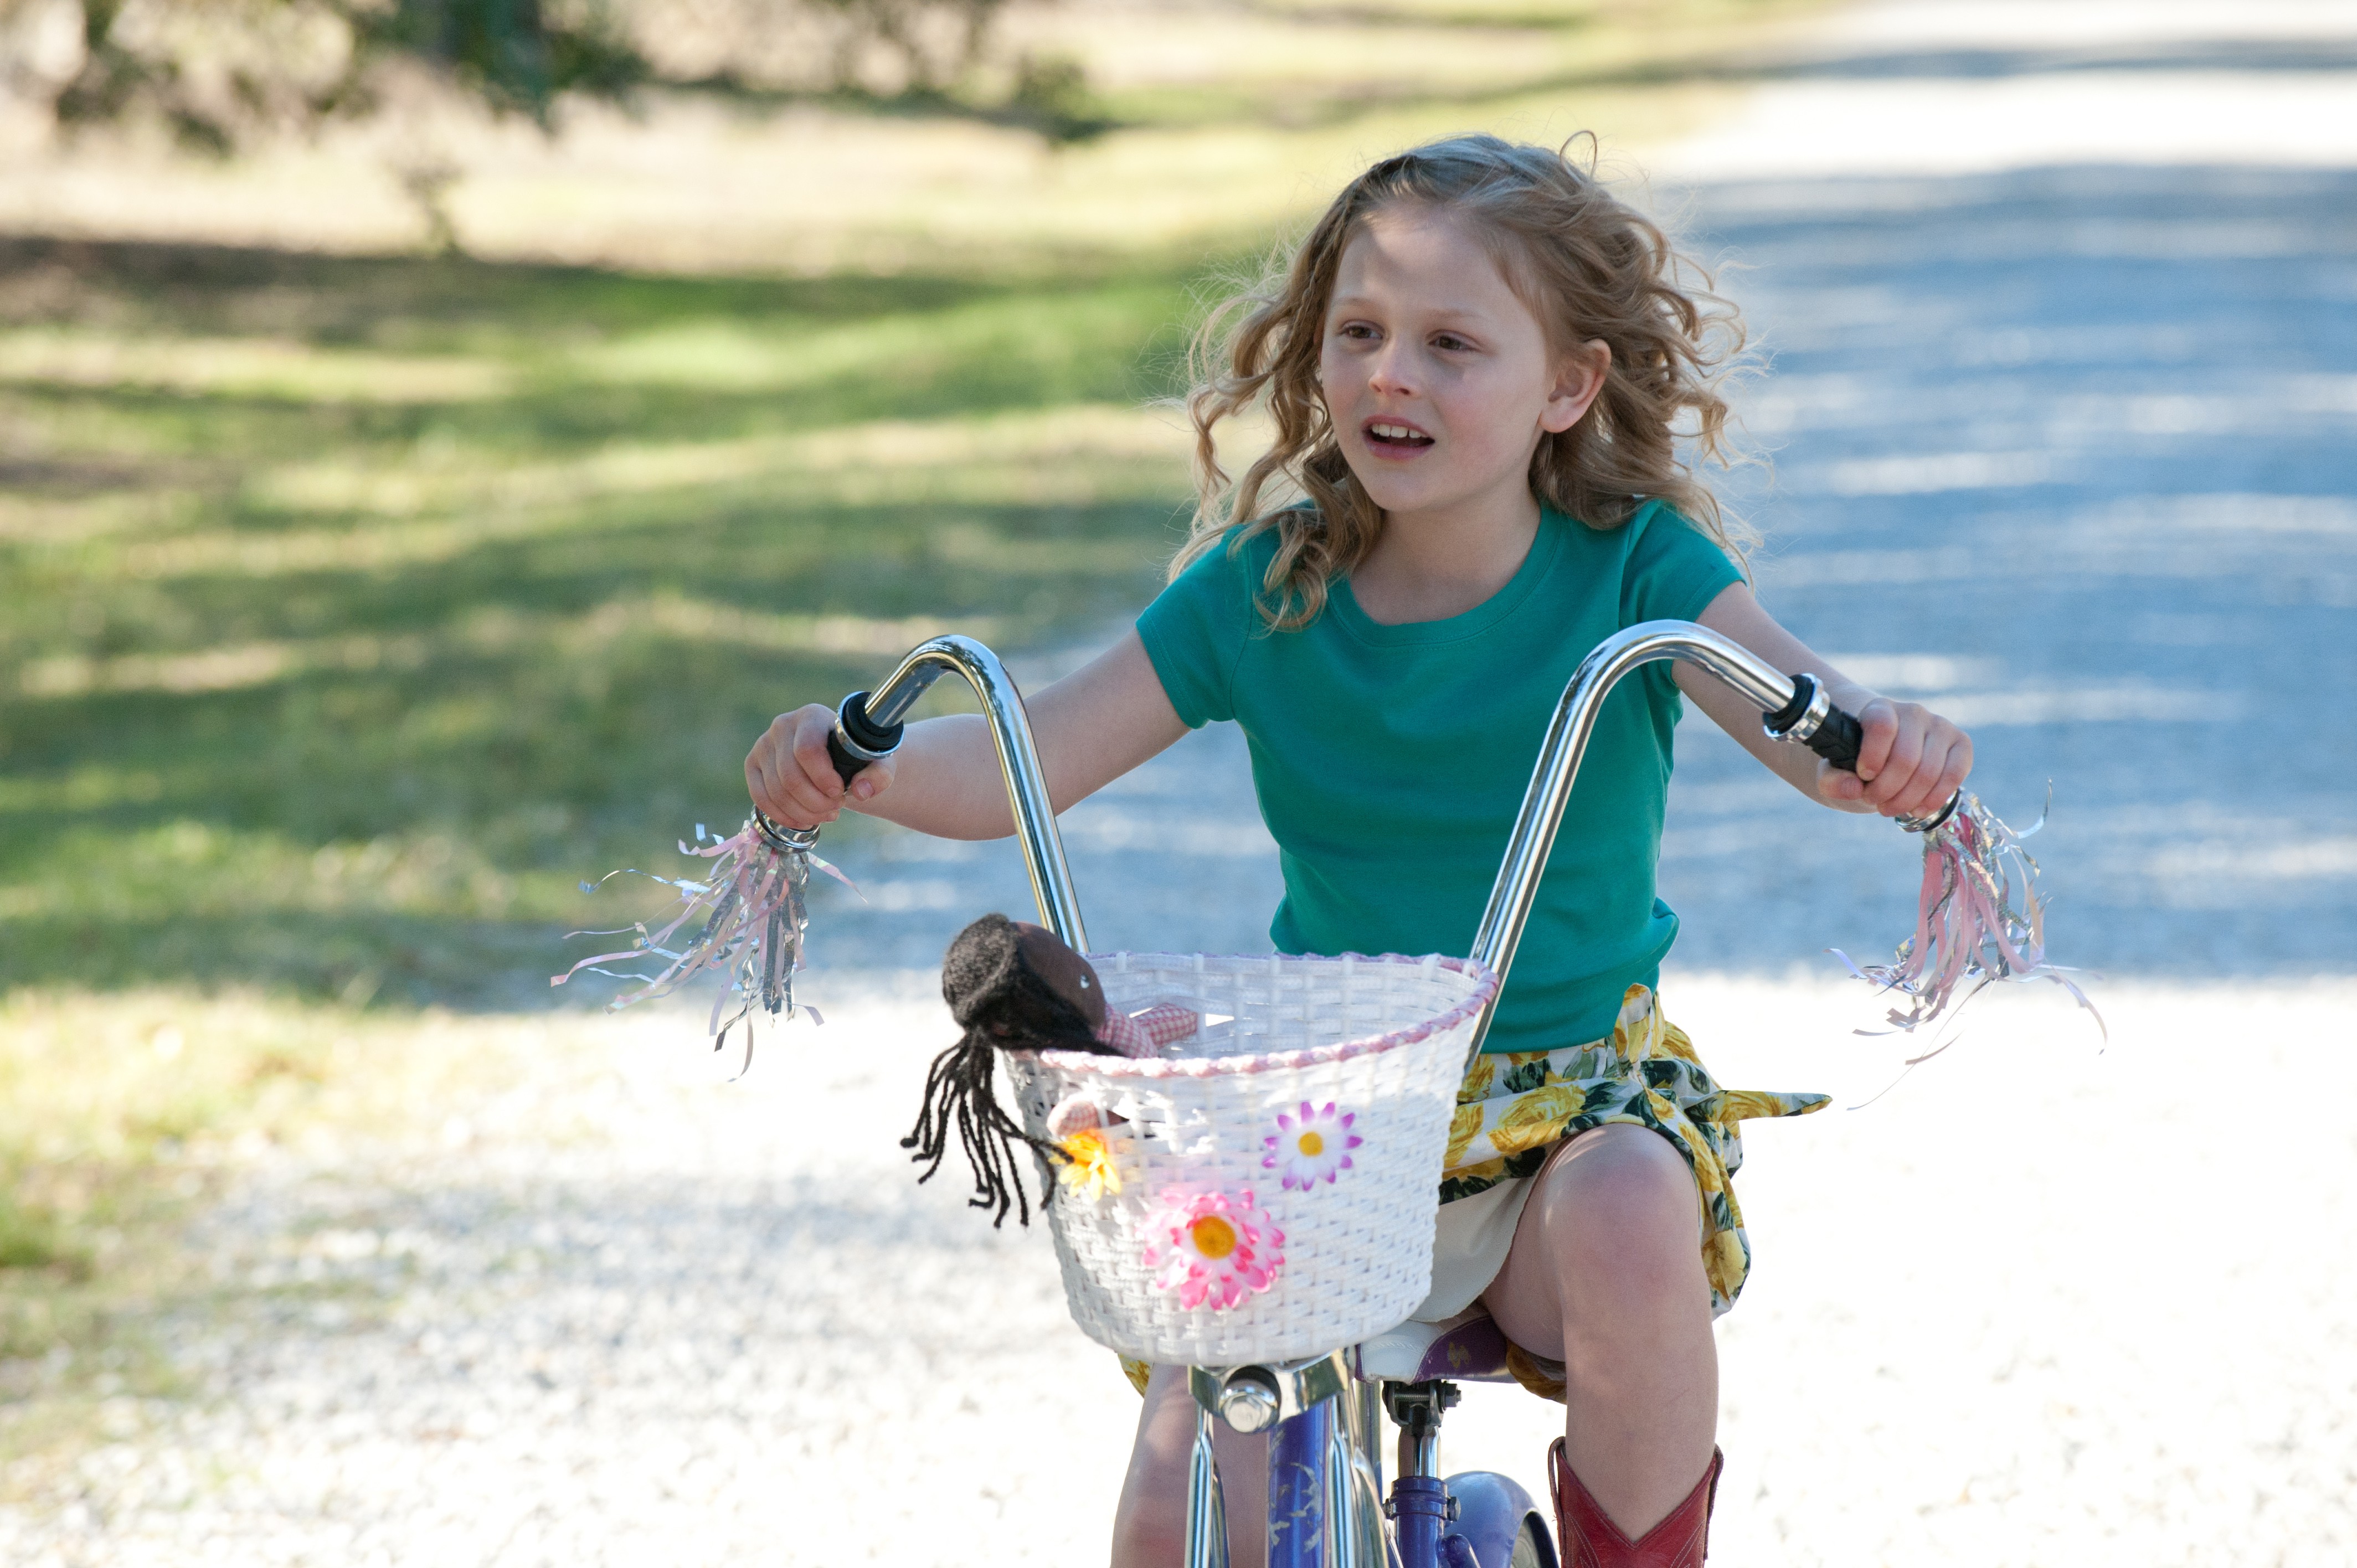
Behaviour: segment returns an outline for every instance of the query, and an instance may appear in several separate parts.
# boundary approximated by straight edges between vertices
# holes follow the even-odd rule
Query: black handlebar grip
[[[1862,729],[1857,718],[1828,702],[1822,718],[1803,741],[1809,748],[1836,768],[1854,772],[1862,742]],[[1804,672],[1792,677],[1793,684],[1791,697],[1781,709],[1761,714],[1766,731],[1780,739],[1803,738],[1795,734],[1811,709],[1820,701],[1821,683],[1817,676]]]
[[[828,750],[830,758],[842,783],[847,788],[853,779],[868,765],[866,761],[854,756],[845,748],[840,736],[832,732],[828,736]]]
[[[1822,717],[1803,743],[1834,768],[1856,773],[1863,740],[1863,726],[1854,715],[1828,702]],[[1820,685],[1815,676],[1804,673],[1794,676],[1792,694],[1782,708],[1761,714],[1769,735],[1781,739],[1795,738],[1793,733],[1820,696]],[[1948,821],[1958,810],[1964,795],[1960,789],[1936,812],[1923,818],[1897,817],[1898,823],[1911,832],[1928,833]]]
[[[845,698],[837,712],[836,725],[828,736],[829,756],[841,779],[845,786],[872,761],[896,750],[905,732],[904,724],[877,725],[866,713],[867,692],[855,692]],[[845,736],[867,756],[862,757],[845,746]]]
[[[1862,727],[1857,718],[1837,706],[1834,706],[1805,743],[1810,749],[1837,768],[1855,773],[1863,738]]]

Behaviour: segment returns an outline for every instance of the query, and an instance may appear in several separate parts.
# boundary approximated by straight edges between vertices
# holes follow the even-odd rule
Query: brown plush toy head
[[[1046,929],[994,913],[974,922],[954,939],[943,959],[942,990],[963,1036],[932,1062],[917,1125],[901,1142],[926,1168],[919,1181],[930,1180],[945,1156],[949,1132],[953,1122],[974,1179],[974,1207],[996,1209],[995,1228],[1013,1207],[1027,1226],[1029,1208],[1013,1148],[1020,1141],[1051,1161],[1064,1157],[1052,1143],[1031,1136],[1000,1107],[996,1098],[994,1050],[1069,1049],[1109,1052],[1095,1036],[1107,1012],[1101,983],[1088,961]]]
[[[1095,1048],[1094,1031],[1103,1022],[1105,1008],[1101,984],[1086,960],[1042,927],[992,913],[972,923],[954,939],[942,961],[942,991],[956,1021],[970,1033],[980,1031],[996,1046],[1006,1049]]]

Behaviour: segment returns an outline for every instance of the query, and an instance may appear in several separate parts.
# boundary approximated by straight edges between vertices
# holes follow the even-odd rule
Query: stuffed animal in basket
[[[995,1209],[995,1226],[1012,1207],[1028,1225],[1028,1201],[1014,1158],[1015,1143],[1026,1144],[1052,1164],[1070,1160],[1069,1141],[1100,1125],[1092,1107],[1075,1105],[1070,1117],[1050,1117],[1051,1141],[1032,1135],[999,1105],[995,1089],[996,1051],[1071,1050],[1144,1058],[1197,1031],[1199,1015],[1184,1007],[1164,1003],[1132,1015],[1109,1008],[1097,973],[1085,958],[1043,927],[992,913],[974,921],[952,940],[942,961],[942,993],[963,1036],[931,1062],[919,1120],[901,1144],[927,1166],[918,1180],[930,1180],[945,1157],[949,1133],[954,1124],[975,1182],[973,1207]]]

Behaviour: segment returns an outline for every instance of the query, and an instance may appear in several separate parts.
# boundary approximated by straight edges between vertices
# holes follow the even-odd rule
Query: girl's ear
[[[1540,424],[1543,430],[1557,434],[1569,430],[1583,417],[1602,389],[1610,366],[1610,345],[1602,339],[1589,339],[1568,353],[1559,366],[1558,374],[1541,415]]]

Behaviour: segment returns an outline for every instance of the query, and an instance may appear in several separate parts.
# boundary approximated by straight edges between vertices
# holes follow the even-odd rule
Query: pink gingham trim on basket
[[[1207,1058],[1115,1058],[1082,1051],[1042,1050],[1036,1055],[1043,1064],[1103,1077],[1203,1078],[1296,1069],[1382,1053],[1422,1041],[1472,1018],[1498,989],[1495,974],[1474,961],[1444,956],[1366,955],[1348,952],[1329,958],[1297,954],[1293,961],[1394,966],[1420,970],[1429,966],[1475,977],[1476,986],[1458,1004],[1410,1028],[1350,1041],[1279,1052]],[[1092,956],[1092,961],[1136,959],[1151,963],[1158,960],[1188,961],[1191,955],[1124,952]]]

